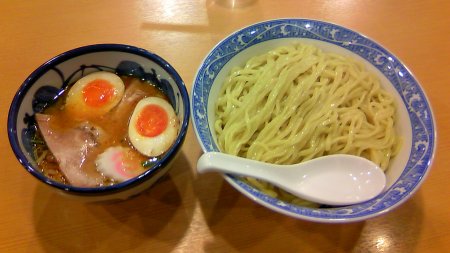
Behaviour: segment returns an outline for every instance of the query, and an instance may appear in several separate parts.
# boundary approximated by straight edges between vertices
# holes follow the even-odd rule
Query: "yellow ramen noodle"
[[[399,150],[398,138],[394,130],[396,110],[393,97],[380,87],[380,82],[374,74],[366,70],[364,66],[353,59],[332,53],[323,52],[313,45],[296,44],[277,48],[264,54],[252,58],[242,67],[235,67],[227,78],[221,90],[215,109],[215,129],[219,146],[223,152],[251,159],[277,164],[293,164],[326,155],[340,153],[358,155],[371,160],[386,171],[390,160]],[[247,177],[251,184],[268,194],[296,204],[308,204],[303,201],[264,182]]]

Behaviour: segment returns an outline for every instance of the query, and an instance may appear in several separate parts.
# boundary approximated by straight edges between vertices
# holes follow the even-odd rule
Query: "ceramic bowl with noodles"
[[[226,173],[224,179],[245,196],[270,209],[300,219],[330,223],[360,221],[388,212],[406,201],[417,190],[426,177],[434,157],[436,147],[436,129],[431,107],[422,87],[405,65],[395,56],[376,42],[356,32],[338,25],[310,19],[279,19],[259,23],[241,29],[223,39],[208,54],[198,69],[190,97],[195,132],[204,152],[217,151],[240,155],[243,154],[248,158],[266,161],[265,159],[283,163],[300,162],[288,159],[302,154],[304,159],[314,158],[315,152],[321,156],[332,152],[354,152],[367,158],[378,152],[378,157],[388,156],[387,162],[375,161],[384,166],[387,182],[385,190],[378,197],[363,203],[346,206],[328,206],[286,198],[277,192],[266,191],[265,186],[251,180]],[[339,132],[332,129],[330,119],[325,118],[314,126],[300,128],[306,118],[317,118],[327,114],[328,107],[334,110],[330,115],[340,115],[334,118],[345,119],[338,128],[343,128],[346,135],[353,135],[360,125],[372,125],[389,110],[390,116],[382,120],[389,130],[383,130],[384,135],[378,135],[379,130],[373,131],[368,135],[376,135],[378,139],[369,142],[376,142],[396,134],[395,145],[387,150],[383,148],[372,152],[362,148],[358,151],[357,140],[343,142],[339,138],[327,138],[328,132]],[[358,63],[356,68],[358,72],[361,68],[375,76],[383,94],[375,95],[368,104],[373,105],[368,111],[376,112],[372,116],[370,112],[363,112],[367,106],[358,104],[374,92],[366,93],[364,96],[354,92],[365,88],[366,82],[359,82],[367,77],[360,78],[344,91],[329,89],[335,83],[329,81],[336,80],[341,68],[329,71],[327,66],[341,60],[341,58],[352,59]],[[339,101],[325,104],[327,96],[334,96],[343,93],[351,97],[352,110],[346,114],[333,114],[335,111],[343,111],[337,104]],[[314,139],[298,138],[308,131],[316,130]],[[386,98],[387,103],[394,106],[383,112],[375,108],[386,108],[379,103]],[[290,80],[294,87],[285,88],[279,80]],[[285,53],[289,51],[306,52],[308,57],[299,57],[299,54]],[[291,143],[291,148],[279,148],[276,143]],[[313,90],[302,90],[300,86],[309,85],[313,81]],[[351,143],[333,150],[333,143]],[[288,70],[279,67],[287,62],[294,62]],[[326,66],[316,59],[332,58]],[[355,75],[353,70],[342,76],[343,80]],[[300,121],[285,121],[300,114]],[[288,132],[287,129],[300,129],[298,132]],[[322,71],[319,77],[314,76],[318,70]],[[251,125],[260,119],[261,125]],[[264,141],[276,142],[268,145]],[[281,124],[275,118],[281,118]],[[274,138],[281,135],[283,139]],[[267,64],[273,67],[266,69]],[[302,115],[306,111],[309,115]]]

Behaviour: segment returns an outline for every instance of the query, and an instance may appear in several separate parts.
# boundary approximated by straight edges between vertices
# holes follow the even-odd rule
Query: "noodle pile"
[[[223,152],[247,158],[275,164],[293,164],[326,155],[340,153],[358,155],[373,161],[384,170],[388,169],[389,161],[399,150],[399,141],[394,129],[396,110],[393,97],[381,88],[379,80],[373,73],[368,72],[362,64],[350,58],[332,53],[325,53],[313,45],[297,44],[277,48],[262,55],[251,58],[243,67],[235,67],[227,78],[219,95],[215,110],[216,117],[215,126],[218,144]],[[264,182],[251,178],[246,178],[251,184],[268,194],[298,204],[306,203]]]

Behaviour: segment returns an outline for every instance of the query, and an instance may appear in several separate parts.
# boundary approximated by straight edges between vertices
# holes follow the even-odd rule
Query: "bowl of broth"
[[[385,213],[400,205],[413,195],[425,179],[433,160],[436,144],[435,122],[430,104],[422,88],[413,75],[399,59],[379,44],[357,32],[341,26],[321,21],[305,19],[280,19],[266,21],[245,27],[224,38],[206,56],[197,72],[191,92],[191,105],[195,132],[204,152],[221,152],[274,164],[293,164],[332,154],[349,154],[364,157],[376,163],[385,171],[387,186],[380,195],[366,202],[347,206],[329,206],[300,199],[268,183],[252,178],[224,174],[224,179],[240,192],[254,201],[272,210],[295,218],[319,222],[335,223],[365,220]]]
[[[97,44],[80,47],[63,53],[47,61],[33,72],[22,84],[14,97],[10,107],[8,118],[8,134],[11,146],[18,160],[29,173],[48,186],[62,193],[89,201],[96,201],[128,198],[139,193],[153,185],[157,180],[167,173],[181,148],[187,132],[190,114],[188,94],[184,83],[177,71],[166,61],[155,53],[129,45],[117,44]]]

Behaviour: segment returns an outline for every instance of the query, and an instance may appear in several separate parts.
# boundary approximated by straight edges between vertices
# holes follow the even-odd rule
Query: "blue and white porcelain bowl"
[[[61,54],[49,60],[38,68],[23,82],[12,101],[8,117],[8,134],[11,146],[17,158],[29,173],[45,184],[69,196],[75,196],[80,199],[90,201],[96,201],[116,199],[125,199],[141,192],[153,184],[169,170],[171,163],[179,152],[184,141],[188,126],[190,114],[189,99],[185,85],[181,78],[174,68],[160,56],[146,50],[127,45],[115,44],[98,44],[77,48]],[[143,174],[127,181],[110,186],[91,188],[76,187],[56,182],[44,176],[40,171],[33,156],[31,138],[36,130],[34,126],[34,114],[40,112],[60,95],[64,88],[84,76],[94,71],[108,71],[123,75],[132,76],[149,81],[162,89],[169,99],[180,121],[180,130],[175,142],[166,153]]]
[[[333,52],[359,59],[371,70],[378,75],[385,89],[396,97],[398,108],[397,129],[403,139],[401,152],[392,162],[387,173],[387,188],[381,195],[367,202],[343,207],[329,207],[311,208],[290,204],[269,196],[263,193],[232,175],[224,175],[225,179],[234,187],[249,198],[270,209],[297,218],[313,221],[334,223],[358,221],[384,214],[406,201],[419,187],[428,173],[433,159],[436,145],[436,135],[433,114],[425,93],[410,71],[391,53],[377,43],[358,33],[340,26],[320,21],[304,19],[280,19],[254,24],[239,30],[227,37],[216,45],[205,58],[197,72],[191,92],[191,108],[196,135],[204,152],[220,151],[216,143],[213,124],[215,120],[214,105],[224,79],[229,73],[233,66],[242,66],[250,57],[264,53],[274,48],[294,42],[300,42],[312,44],[328,52]]]

